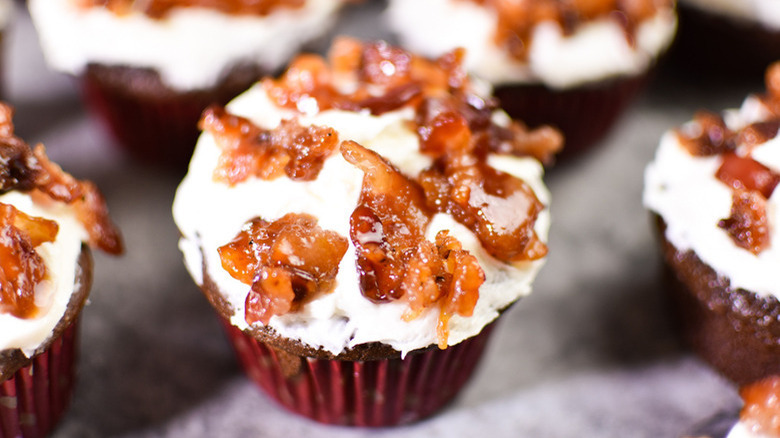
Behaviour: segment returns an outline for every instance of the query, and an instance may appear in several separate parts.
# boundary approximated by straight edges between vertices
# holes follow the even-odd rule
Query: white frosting
[[[770,29],[780,29],[780,3],[776,0],[680,0],[686,4],[708,12],[735,18],[739,20],[743,20],[748,22],[759,23]]]
[[[654,161],[646,168],[645,177],[644,204],[651,210],[659,214],[667,224],[666,238],[680,251],[693,250],[700,259],[711,267],[719,274],[729,279],[732,287],[745,289],[764,296],[774,296],[780,299],[780,285],[777,274],[777,268],[780,264],[780,233],[778,229],[778,203],[780,199],[780,190],[775,190],[767,204],[767,212],[770,226],[770,247],[756,256],[735,244],[727,232],[717,226],[719,221],[730,216],[732,201],[732,190],[714,176],[721,163],[719,157],[694,157],[683,148],[674,132],[670,131],[664,135]],[[760,101],[754,98],[747,98],[740,111],[729,111],[724,118],[730,129],[737,129],[753,122],[766,119],[767,113]],[[753,149],[752,157],[776,172],[780,172],[780,137],[776,137]],[[688,124],[681,129],[697,129],[696,124]]]
[[[296,182],[284,177],[269,181],[254,178],[232,187],[212,181],[212,174],[219,152],[212,136],[205,132],[199,140],[187,175],[178,189],[173,207],[174,218],[183,235],[180,244],[188,269],[197,283],[202,284],[202,268],[204,261],[208,273],[235,309],[231,322],[241,329],[247,328],[244,307],[248,286],[232,278],[221,266],[216,248],[231,241],[246,221],[258,215],[271,221],[289,212],[308,213],[318,218],[320,227],[349,237],[349,217],[357,204],[364,174],[336,153],[327,159],[317,179],[309,182]],[[299,312],[272,317],[269,323],[279,334],[337,354],[350,347],[367,342],[383,342],[404,353],[436,343],[436,327],[439,309],[428,309],[417,319],[405,323],[401,318],[408,305],[402,301],[376,304],[363,297],[358,288],[355,249],[351,244],[340,265],[335,290],[310,302]],[[474,235],[447,215],[437,214],[426,233],[430,240],[440,229],[449,229],[479,261],[486,276],[473,317],[454,316],[450,321],[449,345],[453,345],[476,334],[498,316],[498,311],[531,292],[531,283],[544,261],[518,263],[513,266],[494,259],[485,252]],[[415,174],[430,163],[430,159],[419,153],[418,137],[405,123],[414,117],[411,108],[375,116],[363,111],[359,113],[331,110],[300,118],[301,123],[332,127],[338,132],[340,141],[351,139],[383,155],[406,174]],[[242,115],[267,128],[275,127],[282,118],[292,116],[271,104],[261,86],[255,86],[227,106],[231,113]],[[536,160],[493,155],[488,162],[498,169],[521,177],[528,182],[544,205],[549,204],[549,195],[541,180],[543,170]],[[535,229],[541,238],[546,242],[550,213],[545,209],[538,218]]]
[[[770,434],[757,433],[751,430],[747,425],[740,421],[730,430],[726,438],[776,438],[774,435]]]
[[[225,69],[242,62],[254,62],[270,70],[279,69],[307,41],[325,32],[335,18],[335,14],[343,0],[310,0],[300,9],[281,8],[266,16],[225,14],[209,8],[177,8],[161,19],[153,19],[139,12],[118,16],[103,8],[94,7],[85,9],[76,7],[71,0],[29,0],[29,7],[47,62],[54,68],[77,76],[91,63],[148,68],[156,69],[166,84],[174,89],[187,90],[208,88],[217,82]]]
[[[36,249],[46,264],[47,276],[37,287],[35,293],[35,302],[40,312],[33,318],[21,319],[6,313],[0,313],[0,350],[19,348],[30,357],[52,334],[54,328],[63,316],[73,293],[78,287],[76,274],[82,243],[87,240],[87,232],[76,218],[72,209],[64,204],[58,203],[44,207],[34,204],[29,196],[16,192],[11,192],[0,196],[0,202],[12,205],[29,215],[55,220],[60,227],[55,241],[39,245]]]
[[[670,44],[676,31],[676,16],[673,10],[661,10],[652,18],[644,21],[638,26],[635,47],[630,45],[621,26],[615,20],[603,19],[583,24],[572,35],[566,36],[555,22],[542,22],[533,30],[531,47],[526,63],[515,59],[494,42],[498,18],[494,11],[469,1],[459,0],[391,0],[387,13],[389,23],[407,48],[428,56],[438,56],[456,47],[464,47],[467,51],[465,64],[468,70],[494,84],[529,83],[541,83],[553,88],[568,88],[617,76],[629,76],[644,73]]]

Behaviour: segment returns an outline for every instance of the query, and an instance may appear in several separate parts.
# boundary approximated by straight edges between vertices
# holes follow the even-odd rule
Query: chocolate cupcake
[[[31,0],[29,6],[48,63],[55,69],[80,77],[86,100],[108,125],[121,144],[137,157],[149,162],[184,165],[189,158],[198,134],[197,122],[203,110],[210,104],[223,104],[248,87],[260,77],[281,68],[306,42],[327,32],[343,0],[230,1],[214,2],[195,0],[169,1]]]
[[[730,379],[741,384],[751,382],[780,372],[780,280],[776,268],[780,262],[780,234],[777,230],[777,206],[780,193],[774,189],[780,179],[780,145],[777,134],[780,121],[780,64],[775,64],[766,72],[767,91],[765,95],[748,97],[740,109],[721,113],[699,112],[690,123],[664,134],[654,161],[648,166],[645,176],[644,204],[656,215],[670,284],[685,337],[702,357]]]
[[[532,290],[532,281],[545,260],[549,196],[542,182],[542,167],[535,157],[546,158],[561,144],[560,134],[549,128],[530,131],[500,112],[491,98],[478,92],[461,68],[459,51],[429,61],[382,42],[364,44],[343,38],[332,47],[328,61],[313,55],[298,57],[280,79],[265,79],[223,108],[210,108],[200,121],[203,130],[188,171],[176,194],[172,212],[183,236],[180,243],[187,267],[224,322],[239,357],[249,376],[286,408],[325,423],[364,426],[385,426],[410,422],[431,415],[451,400],[473,373],[494,323],[503,311]]]
[[[43,145],[32,148],[13,135],[12,110],[7,106],[0,104],[0,221],[0,367],[0,437],[41,437],[52,429],[66,409],[70,399],[75,377],[76,335],[80,313],[89,293],[92,277],[92,261],[89,247],[96,247],[116,255],[122,251],[120,236],[108,217],[105,203],[94,185],[87,181],[78,181],[47,159]]]
[[[429,56],[436,56],[454,47],[464,47],[467,51],[466,66],[469,71],[491,83],[504,109],[513,117],[517,117],[532,126],[550,124],[561,129],[566,139],[563,155],[575,154],[600,140],[648,79],[648,73],[673,39],[677,19],[671,0],[564,2],[549,0],[532,0],[523,2],[462,0],[391,0],[387,15],[390,24],[406,47]]]
[[[761,74],[768,65],[780,58],[780,4],[773,0],[680,0],[678,7],[680,16],[680,31],[673,53],[676,66],[692,74],[726,79],[755,77]]]

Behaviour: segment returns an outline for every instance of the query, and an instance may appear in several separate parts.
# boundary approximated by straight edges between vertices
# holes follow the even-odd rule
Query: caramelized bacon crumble
[[[740,420],[744,422],[749,430],[757,435],[766,436],[780,436],[780,376],[772,376],[740,388],[740,395],[744,401],[744,406],[740,414]]]
[[[107,207],[101,194],[91,182],[77,180],[49,160],[42,145],[37,145],[33,148],[15,135],[12,121],[13,109],[9,106],[0,103],[0,194],[16,191],[28,193],[36,204],[43,205],[60,202],[70,205],[88,233],[88,243],[112,254],[119,254],[123,250],[120,234],[108,216]],[[31,217],[9,205],[0,204],[0,279],[0,313],[8,313],[21,318],[32,317],[37,309],[34,303],[34,292],[36,284],[44,279],[46,271],[42,260],[34,249],[42,243],[53,241],[58,233],[58,223],[47,219]]]
[[[222,150],[214,175],[215,180],[234,185],[252,176],[268,180],[285,175],[294,180],[315,180],[327,157],[333,153],[338,143],[338,135],[332,128],[312,126],[301,126],[296,120],[283,120],[277,128],[270,130],[261,129],[246,118],[227,113],[222,107],[213,106],[205,110],[199,125],[200,129],[210,132],[214,137],[216,143]]]
[[[246,302],[245,320],[250,324],[259,321],[266,325],[273,315],[282,315],[297,310],[302,305],[323,293],[330,292],[334,286],[339,264],[349,246],[346,239],[334,232],[321,229],[317,224],[316,218],[306,214],[290,213],[272,222],[257,218],[250,220],[232,241],[218,249],[223,268],[234,278],[251,286]]]
[[[214,9],[226,14],[237,15],[250,15],[265,16],[271,14],[277,9],[299,9],[305,5],[306,0],[222,0],[218,1],[210,0],[146,0],[142,1],[134,0],[74,0],[80,8],[103,7],[118,15],[125,15],[135,12],[142,12],[151,18],[158,19],[165,17],[172,10],[178,8],[188,8],[192,7]]]
[[[35,302],[35,286],[46,277],[46,267],[43,260],[35,249],[41,243],[54,241],[58,232],[58,226],[56,222],[42,218],[28,216],[11,205],[0,203],[0,313],[8,313],[18,318],[30,318],[34,316],[37,309]]]
[[[765,78],[767,93],[756,97],[771,114],[767,120],[751,123],[735,131],[728,128],[722,116],[714,113],[703,111],[696,114],[692,124],[676,131],[679,142],[691,155],[703,157],[719,155],[721,162],[714,176],[732,190],[732,205],[730,217],[719,220],[718,226],[726,231],[736,245],[756,255],[770,246],[770,225],[767,216],[767,201],[772,195],[780,180],[780,174],[752,158],[752,152],[754,148],[776,137],[780,128],[780,63],[776,63],[768,68]]]
[[[427,309],[439,309],[437,337],[440,348],[447,347],[449,319],[454,315],[471,316],[485,276],[475,256],[463,249],[461,243],[447,232],[439,232],[432,243],[425,235],[434,214],[446,213],[475,233],[486,251],[505,263],[537,260],[546,255],[547,247],[534,232],[534,223],[544,207],[526,182],[491,167],[486,161],[490,153],[532,156],[548,163],[562,145],[562,135],[548,126],[532,130],[517,122],[499,123],[494,115],[499,106],[495,99],[484,99],[475,94],[461,64],[465,53],[458,49],[435,60],[424,59],[382,42],[364,44],[348,38],[335,42],[327,60],[313,55],[299,56],[278,80],[267,79],[261,84],[274,105],[306,115],[330,109],[379,114],[404,108],[413,110],[408,126],[420,139],[420,152],[432,158],[433,164],[418,175],[405,175],[381,156],[351,140],[339,143],[342,157],[364,173],[359,202],[350,217],[350,241],[355,245],[360,292],[374,303],[403,300],[410,305],[403,318],[411,321]],[[298,148],[299,157],[286,150],[286,142],[274,143],[275,130],[303,130],[293,121],[284,122],[280,127],[267,132],[246,120],[213,107],[205,113],[200,126],[212,133],[223,152],[214,177],[232,185],[249,177],[274,178],[284,174],[298,180],[285,167],[294,161],[304,163],[313,180],[338,141],[336,133],[323,128],[307,135],[317,147]],[[224,268],[253,287],[246,305],[260,310],[246,320],[267,322],[270,315],[294,311],[298,294],[291,294],[286,275],[268,266],[259,271],[253,259],[222,253]],[[281,291],[260,293],[259,289]]]
[[[650,18],[659,10],[672,8],[672,0],[571,0],[567,1],[553,0],[520,1],[512,0],[468,0],[494,10],[498,17],[498,24],[494,39],[496,44],[504,48],[512,56],[520,60],[526,59],[532,42],[533,29],[540,23],[549,21],[557,22],[566,35],[570,35],[585,22],[602,18],[614,19],[623,27],[627,41],[633,45],[637,26],[644,20]]]

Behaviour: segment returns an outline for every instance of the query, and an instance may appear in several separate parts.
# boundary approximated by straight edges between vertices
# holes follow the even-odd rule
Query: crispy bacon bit
[[[89,234],[89,244],[112,254],[120,254],[123,250],[121,236],[109,217],[107,207],[102,196],[92,183],[75,179],[49,160],[44,147],[40,144],[31,149],[26,143],[14,135],[12,120],[13,110],[8,105],[0,104],[0,167],[0,193],[5,193],[13,190],[27,192],[39,203],[58,201],[73,206],[79,219]]]
[[[346,160],[364,172],[363,186],[358,204],[350,219],[350,237],[357,250],[357,261],[363,295],[374,301],[384,301],[397,299],[404,295],[401,284],[406,265],[419,244],[424,238],[425,230],[431,218],[425,206],[424,195],[420,188],[377,154],[351,141],[346,141],[341,144],[341,152]]]
[[[331,127],[301,126],[296,120],[283,120],[277,128],[270,130],[261,129],[245,118],[227,113],[224,108],[213,106],[205,111],[200,122],[200,128],[209,131],[214,137],[217,144],[222,150],[214,175],[214,179],[233,185],[243,181],[252,176],[264,179],[273,179],[285,174],[293,180],[312,180],[317,177],[327,157],[332,154],[338,143],[338,135]]]
[[[447,347],[449,320],[455,313],[470,317],[479,296],[479,288],[486,278],[475,257],[461,247],[460,242],[445,231],[437,233],[435,244],[425,239],[425,231],[430,221],[430,212],[425,205],[424,194],[418,185],[407,178],[377,154],[353,142],[344,142],[340,148],[345,159],[365,173],[359,204],[350,218],[350,237],[356,249],[361,291],[368,299],[380,302],[404,298],[410,306],[404,316],[404,320],[411,320],[419,316],[425,309],[438,306],[440,311],[437,329],[438,343],[441,349]]]
[[[58,232],[58,226],[56,222],[42,218],[28,216],[11,205],[0,203],[0,313],[8,313],[18,318],[29,318],[35,315],[37,308],[35,304],[35,286],[46,277],[46,267],[43,260],[34,248],[42,243],[54,241]]]
[[[776,137],[780,128],[780,120],[768,120],[770,121],[759,122],[751,124],[739,131],[737,139],[737,143],[740,147],[744,147],[748,150],[752,150],[752,148]]]
[[[232,277],[252,287],[246,298],[246,320],[250,325],[258,321],[267,324],[273,315],[281,315],[294,311],[321,294],[331,291],[334,287],[339,263],[347,250],[348,240],[332,231],[323,230],[317,224],[317,220],[310,215],[290,213],[272,222],[258,218],[252,219],[232,241],[218,249],[223,267]]]
[[[734,190],[744,190],[759,191],[764,198],[769,198],[780,181],[780,176],[767,167],[751,158],[741,157],[733,153],[727,153],[723,155],[723,162],[716,173],[716,177]]]
[[[721,116],[717,114],[705,111],[699,111],[694,117],[695,126],[689,132],[677,131],[678,138],[680,142],[692,156],[709,156],[735,150],[736,146],[736,134],[726,127],[725,122]]]
[[[749,430],[757,435],[766,436],[780,436],[780,376],[772,376],[740,388],[740,395],[744,401],[744,406],[740,414],[741,421],[745,422]]]
[[[449,213],[459,222],[467,227],[475,233],[486,250],[497,259],[505,261],[537,260],[547,255],[547,247],[538,237],[533,228],[539,213],[544,207],[527,184],[514,176],[497,170],[481,162],[470,165],[462,159],[439,160],[430,168],[420,174],[420,183],[424,190],[428,207],[436,211]]]
[[[134,0],[76,0],[77,5],[82,8],[99,7],[104,7],[118,15],[125,15],[135,11],[143,13],[152,18],[158,19],[164,17],[174,8],[187,8],[194,7],[214,9],[227,14],[236,15],[251,15],[266,16],[281,8],[290,9],[296,9],[304,6],[306,0],[232,0],[228,1],[222,0],[218,1],[208,0],[146,0],[142,1]]]
[[[767,91],[766,95],[762,96],[761,100],[768,109],[773,112],[775,117],[780,117],[780,62],[775,62],[767,68],[765,75],[765,82]]]
[[[733,195],[731,212],[731,216],[718,222],[718,226],[726,230],[736,245],[747,250],[756,255],[770,246],[769,226],[766,211],[766,200],[759,192],[750,190],[735,190]]]
[[[514,0],[470,0],[495,11],[498,17],[498,25],[494,39],[497,45],[501,46],[516,58],[522,60],[526,58],[531,44],[533,31],[536,25],[544,21],[556,21],[566,34],[571,34],[585,22],[603,17],[615,19],[624,27],[627,40],[633,45],[635,30],[640,22],[652,16],[659,10],[672,8],[672,2],[668,0],[555,0],[518,1]]]
[[[448,322],[455,313],[468,318],[472,315],[478,299],[480,286],[484,283],[485,276],[476,258],[467,251],[463,250],[459,241],[450,235],[445,229],[437,233],[435,245],[427,240],[421,241],[408,264],[402,283],[405,298],[409,301],[409,308],[403,318],[408,321],[418,317],[424,309],[437,305],[441,306],[437,327],[438,345],[440,349],[446,349],[449,333]]]

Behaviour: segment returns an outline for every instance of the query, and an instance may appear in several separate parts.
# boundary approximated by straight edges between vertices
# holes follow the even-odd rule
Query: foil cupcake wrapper
[[[46,436],[56,425],[69,405],[73,390],[75,378],[75,367],[77,348],[77,322],[73,322],[63,333],[61,337],[54,341],[47,350],[33,358],[30,364],[20,369],[10,378],[0,383],[0,438],[37,438]]]
[[[273,348],[245,334],[227,321],[222,321],[240,362],[249,377],[281,405],[289,410],[322,423],[363,427],[379,427],[405,424],[431,416],[452,401],[472,375],[480,360],[495,323],[485,327],[480,334],[444,350],[434,349],[408,354],[404,359],[396,358],[372,361],[344,361],[295,356]]]
[[[564,161],[585,151],[593,146],[606,136],[620,116],[650,80],[650,72],[641,75],[612,79],[601,83],[560,90],[552,89],[542,85],[511,85],[496,88],[495,93],[501,103],[502,108],[513,118],[521,121],[531,127],[542,125],[551,125],[559,128],[565,137],[563,149],[558,155],[558,161]]]

